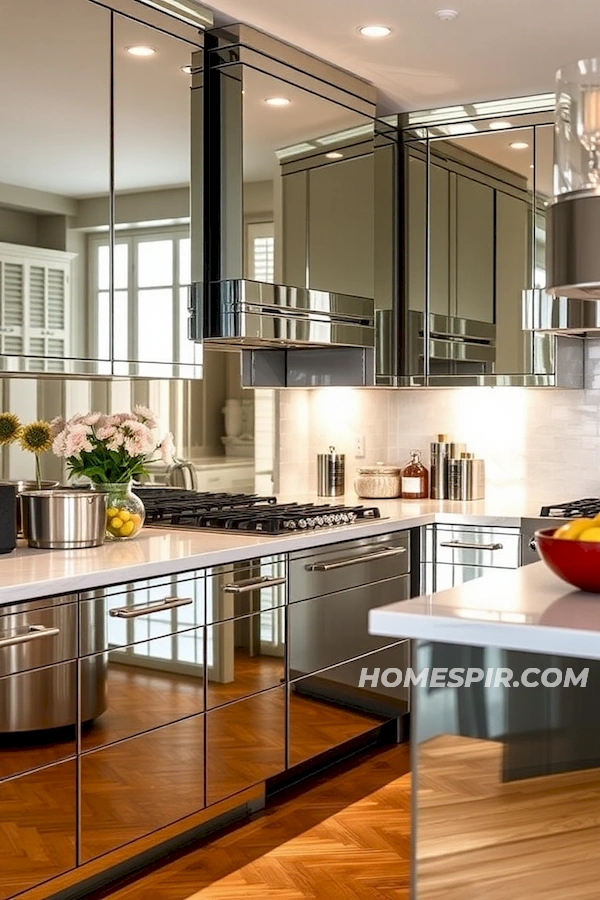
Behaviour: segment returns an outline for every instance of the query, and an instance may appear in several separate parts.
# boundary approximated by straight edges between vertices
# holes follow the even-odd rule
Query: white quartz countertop
[[[482,577],[445,591],[383,606],[371,611],[369,615],[369,630],[371,634],[420,639],[445,643],[502,648],[585,658],[600,659],[600,594],[589,594],[575,589],[552,574],[540,561],[516,570],[493,571]]]
[[[209,532],[144,528],[138,537],[129,542],[107,543],[98,548],[72,551],[28,549],[22,542],[13,553],[0,556],[0,606],[20,600],[71,592],[119,582],[171,574],[261,556],[293,551],[439,522],[453,524],[475,524],[518,527],[521,517],[539,514],[540,502],[519,493],[504,493],[482,501],[466,502],[440,501],[362,500],[349,493],[339,498],[320,498],[310,495],[278,498],[281,502],[290,501],[375,506],[381,510],[381,518],[342,528],[324,529],[281,537],[255,536]]]

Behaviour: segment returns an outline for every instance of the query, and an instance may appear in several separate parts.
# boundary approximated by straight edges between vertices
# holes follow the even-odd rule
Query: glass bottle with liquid
[[[403,468],[401,478],[401,495],[402,499],[424,499],[429,497],[429,482],[428,471],[421,461],[421,452],[417,450],[412,450],[410,456],[410,462]]]

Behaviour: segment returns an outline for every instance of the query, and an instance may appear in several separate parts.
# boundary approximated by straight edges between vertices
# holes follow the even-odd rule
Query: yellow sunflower
[[[19,442],[23,450],[37,454],[45,452],[51,449],[53,441],[51,425],[47,422],[43,421],[37,421],[22,427],[19,436]]]
[[[19,418],[15,414],[8,412],[2,412],[0,415],[0,446],[9,444],[18,439],[20,435],[21,425]]]

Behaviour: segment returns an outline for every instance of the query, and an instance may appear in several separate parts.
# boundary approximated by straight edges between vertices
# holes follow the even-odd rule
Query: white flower
[[[162,462],[168,465],[172,465],[175,451],[175,447],[172,433],[168,432],[163,438],[159,445],[160,455]]]

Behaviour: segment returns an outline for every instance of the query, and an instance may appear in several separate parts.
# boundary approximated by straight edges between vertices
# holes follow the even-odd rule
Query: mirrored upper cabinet
[[[443,115],[443,110],[406,115],[401,123],[401,185],[398,211],[403,250],[397,316],[379,314],[380,325],[397,333],[397,353],[381,356],[379,361],[380,383],[445,385],[472,384],[557,384],[559,347],[554,337],[523,331],[523,291],[545,287],[545,210],[551,198],[553,148],[552,97],[540,98],[537,111],[525,102],[497,103],[506,110],[494,116],[456,108]],[[570,350],[579,353],[572,341]]]
[[[36,374],[165,377],[202,377],[202,347],[187,339],[187,310],[190,279],[190,64],[201,39],[195,29],[177,26],[197,39],[194,44],[85,0],[21,0],[4,10],[0,42],[0,78],[9,86],[0,100],[0,113],[3,122],[0,159],[0,371]],[[138,47],[149,49],[146,56],[130,52]]]
[[[204,54],[198,54],[194,84],[197,104],[203,104],[204,131],[193,130],[193,158],[202,157],[205,165],[197,174],[204,198],[203,227],[193,216],[193,256],[205,258],[195,326],[207,339],[232,346],[339,346],[365,348],[374,346],[373,309],[375,257],[374,225],[374,135],[375,93],[372,85],[246,26],[207,31]]]

